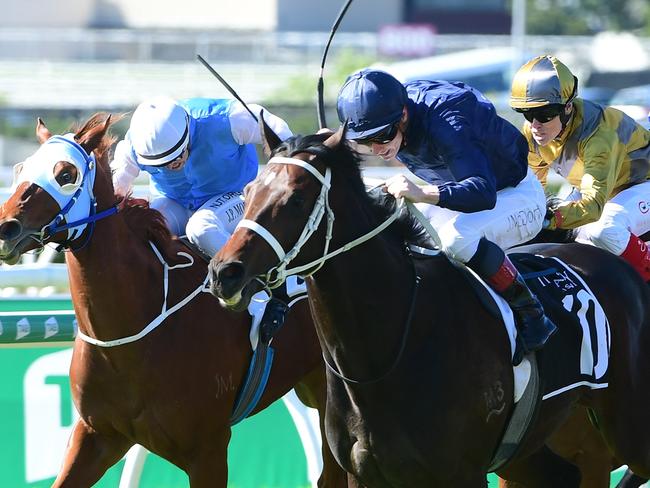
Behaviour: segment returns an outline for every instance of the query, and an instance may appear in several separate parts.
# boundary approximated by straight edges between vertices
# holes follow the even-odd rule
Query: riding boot
[[[630,238],[626,248],[621,255],[621,257],[634,267],[646,283],[650,282],[650,251],[645,242],[634,234],[630,234]]]
[[[492,276],[487,278],[488,284],[508,302],[514,314],[518,332],[522,339],[525,352],[535,351],[541,348],[556,330],[556,326],[546,316],[541,304],[537,298],[530,290],[521,275],[506,255],[502,264],[498,271]]]
[[[284,323],[289,307],[283,300],[272,296],[267,303],[260,325],[260,339],[264,344],[268,345],[272,339],[282,326]]]
[[[500,247],[486,239],[482,239],[475,255],[467,264],[473,269],[498,293],[504,298],[511,308],[515,317],[515,322],[524,352],[526,353],[540,349],[557,329],[551,320],[546,317],[542,305],[534,294],[530,291],[523,278],[513,264]]]

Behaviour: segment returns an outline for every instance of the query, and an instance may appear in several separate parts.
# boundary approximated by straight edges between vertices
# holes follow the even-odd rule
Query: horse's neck
[[[353,370],[353,375],[368,376],[386,366],[396,354],[396,347],[400,342],[412,301],[415,279],[414,269],[410,259],[399,246],[380,237],[376,237],[329,261],[311,278],[309,293],[321,342],[327,352],[344,372]],[[350,357],[355,357],[354,366],[349,364]],[[337,216],[337,225],[343,224]],[[348,242],[359,236],[350,236]]]
[[[162,302],[162,266],[147,243],[134,238],[120,213],[98,222],[88,243],[80,250],[68,253],[66,259],[68,265],[71,295],[82,332],[103,340],[108,340],[135,334],[159,313]]]

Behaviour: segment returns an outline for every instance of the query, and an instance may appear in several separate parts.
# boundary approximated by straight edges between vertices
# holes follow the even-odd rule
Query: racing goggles
[[[526,120],[531,123],[535,120],[543,124],[549,122],[561,114],[564,110],[564,106],[559,106],[548,106],[526,110],[521,112]]]
[[[356,142],[363,145],[368,145],[377,144],[381,145],[386,144],[392,141],[397,135],[398,129],[399,131],[398,122],[389,126],[383,130],[366,138],[361,139],[357,139]]]

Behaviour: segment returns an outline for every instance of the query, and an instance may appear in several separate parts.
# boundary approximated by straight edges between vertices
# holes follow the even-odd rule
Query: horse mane
[[[161,213],[149,207],[148,201],[128,195],[118,203],[118,210],[123,216],[126,223],[132,231],[144,241],[151,241],[162,250],[167,249],[172,240],[171,234]],[[75,134],[75,140],[80,141],[94,132],[102,129],[108,120],[109,127],[120,121],[125,115],[114,115],[103,112],[98,112],[91,116],[85,123],[75,126],[72,130]],[[109,163],[110,149],[118,138],[107,130],[93,151],[97,164],[97,168],[102,171],[110,182],[111,172]]]
[[[163,215],[159,212],[149,207],[149,203],[146,199],[135,198],[129,195],[120,202],[119,207],[119,211],[123,216],[127,224],[135,234],[140,236],[144,240],[150,240],[155,244],[162,248],[166,248],[172,238],[171,233],[167,226]]]
[[[87,121],[82,124],[76,124],[70,129],[75,135],[75,141],[80,142],[88,134],[100,130],[110,117],[109,124],[109,128],[121,120],[125,116],[122,114],[116,115],[105,112],[97,112],[90,117]],[[106,173],[110,174],[109,157],[110,149],[118,138],[107,130],[96,146],[93,150],[97,164],[97,168]]]
[[[273,155],[282,153],[291,157],[305,152],[315,156],[334,172],[343,177],[352,190],[361,201],[365,202],[375,214],[378,221],[382,222],[395,213],[397,206],[397,200],[391,195],[378,188],[368,191],[363,181],[360,164],[363,156],[351,147],[347,140],[344,140],[333,148],[322,144],[331,134],[313,134],[315,135],[302,136],[298,135],[286,140],[273,151]],[[407,211],[403,211],[394,224],[389,227],[401,241],[405,240],[426,247],[434,247],[427,232],[417,219]]]

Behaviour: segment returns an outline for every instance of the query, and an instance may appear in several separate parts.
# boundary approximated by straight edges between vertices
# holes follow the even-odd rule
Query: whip
[[[324,68],[330,45],[337,30],[346,12],[353,0],[347,0],[341,9],[333,25],[323,53],[321,62],[317,88],[318,99],[317,104],[317,109],[319,124],[319,130],[327,127],[324,109],[323,92],[323,88],[324,84],[323,79]]]
[[[240,97],[236,92],[217,71],[213,69],[211,65],[199,54],[197,54],[197,59],[207,68],[209,72],[219,80],[222,84],[244,107],[250,114],[256,122],[260,122],[258,118],[254,113]]]

